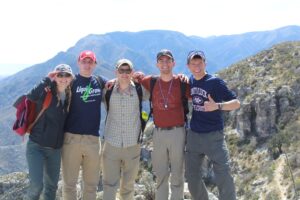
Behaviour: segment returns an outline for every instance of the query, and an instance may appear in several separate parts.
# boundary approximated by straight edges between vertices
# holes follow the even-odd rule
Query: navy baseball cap
[[[189,64],[190,60],[192,60],[194,58],[200,58],[205,62],[206,62],[206,58],[204,52],[200,50],[192,50],[194,51],[190,51],[187,57],[187,64]]]

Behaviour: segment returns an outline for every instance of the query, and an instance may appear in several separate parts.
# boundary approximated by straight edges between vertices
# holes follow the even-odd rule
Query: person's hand
[[[178,74],[178,76],[181,82],[189,84],[187,83],[189,83],[189,79],[188,76],[187,76],[184,74]]]
[[[139,71],[136,72],[135,71],[132,77],[133,81],[139,83],[145,76],[145,74],[143,72]]]
[[[52,89],[48,86],[47,85],[44,89],[45,92],[50,92],[51,90]]]
[[[110,90],[113,86],[115,83],[116,79],[112,79],[112,80],[107,81],[105,85],[105,89],[108,90]]]
[[[210,95],[209,93],[208,95],[208,101],[205,101],[204,104],[204,111],[206,112],[210,112],[218,109],[218,104],[214,101]]]
[[[54,81],[56,76],[57,72],[53,71],[51,72],[49,72],[47,76],[48,77],[49,77],[51,81]]]

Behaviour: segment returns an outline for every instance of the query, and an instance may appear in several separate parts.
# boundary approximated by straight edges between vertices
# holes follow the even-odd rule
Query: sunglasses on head
[[[68,77],[67,78],[72,76],[70,75],[72,74],[61,72],[56,75],[58,78]]]
[[[130,74],[132,71],[132,69],[128,68],[130,69],[126,69],[118,68],[118,72],[121,74]]]

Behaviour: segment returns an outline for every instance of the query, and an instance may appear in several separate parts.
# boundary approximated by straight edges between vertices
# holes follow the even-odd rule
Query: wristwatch
[[[223,104],[222,103],[218,103],[218,110],[222,110],[223,106]]]

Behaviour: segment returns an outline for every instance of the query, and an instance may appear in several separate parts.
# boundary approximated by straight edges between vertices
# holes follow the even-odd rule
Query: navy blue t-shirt
[[[224,81],[219,78],[213,76],[208,74],[206,74],[202,79],[196,80],[192,75],[190,78],[191,93],[192,99],[193,109],[192,116],[190,124],[191,130],[198,133],[207,133],[213,131],[223,130],[224,126],[222,112],[219,110],[208,112],[204,112],[204,102],[208,100],[208,93],[216,103],[220,103],[224,101],[228,101],[236,99],[236,95],[231,91],[227,87]]]
[[[101,116],[101,108],[102,92],[102,87],[96,77],[94,76],[87,78],[77,74],[74,81],[72,85],[72,93],[70,109],[65,126],[65,131],[77,134],[90,135],[99,136],[99,132]]]

